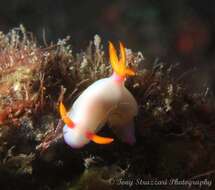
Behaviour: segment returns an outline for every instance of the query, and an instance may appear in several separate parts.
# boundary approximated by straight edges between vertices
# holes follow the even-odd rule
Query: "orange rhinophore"
[[[113,142],[115,140],[113,138],[103,137],[102,137],[90,132],[87,132],[86,134],[87,138],[94,142],[98,144],[108,144]]]
[[[112,142],[113,140],[113,138],[111,138],[99,136],[95,134],[90,132],[86,132],[85,136],[90,140],[91,140],[96,143],[99,144],[108,144]],[[74,128],[75,126],[74,122],[68,117],[67,112],[62,102],[60,102],[60,106],[59,107],[61,118],[64,122],[69,128]]]
[[[61,118],[64,122],[69,128],[73,128],[75,126],[72,120],[67,116],[67,112],[62,102],[60,102],[59,110],[60,112]]]

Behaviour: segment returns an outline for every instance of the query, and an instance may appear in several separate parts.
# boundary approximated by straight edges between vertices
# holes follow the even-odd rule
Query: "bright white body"
[[[120,138],[125,142],[132,144],[135,142],[134,130],[133,123],[133,119],[136,114],[138,110],[136,101],[133,96],[126,88],[124,85],[124,82],[117,82],[112,75],[111,77],[98,80],[91,85],[77,98],[68,114],[69,116],[78,127],[70,128],[66,125],[64,126],[63,131],[65,142],[69,145],[74,148],[79,148],[87,144],[90,140],[84,135],[87,130],[94,133],[98,132],[107,121],[109,124]]]

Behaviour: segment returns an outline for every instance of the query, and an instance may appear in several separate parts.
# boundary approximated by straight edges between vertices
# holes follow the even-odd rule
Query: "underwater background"
[[[214,2],[208,0],[204,1],[184,0],[179,0],[173,1],[169,0],[157,1],[138,0],[128,1],[119,0],[101,1],[98,0],[90,1],[79,0],[81,1],[57,0],[53,1],[49,0],[40,0],[36,1],[30,0],[11,0],[5,1],[1,0],[0,17],[1,20],[0,29],[5,32],[22,23],[26,28],[34,34],[39,42],[43,42],[44,34],[47,42],[54,41],[65,36],[70,35],[72,39],[73,46],[78,50],[85,48],[89,40],[91,40],[95,34],[98,34],[106,41],[110,40],[115,41],[121,40],[129,47],[131,47],[135,50],[144,49],[144,52],[154,57],[162,57],[168,56],[168,59],[181,56],[190,56],[194,54],[199,57],[204,55],[206,59],[204,62],[208,62],[209,57],[212,59],[214,48]]]
[[[29,189],[64,189],[68,190],[105,189],[213,189],[215,173],[215,101],[214,97],[215,89],[214,65],[215,57],[215,1],[173,0],[158,1],[154,0],[108,0],[77,1],[67,0],[1,0],[0,13],[0,66],[0,189],[4,190]],[[117,45],[119,41],[123,42],[128,50],[127,60],[129,65],[137,71],[137,75],[126,80],[126,87],[131,91],[138,103],[139,112],[135,120],[137,143],[132,146],[122,143],[106,125],[100,134],[107,136],[114,136],[116,140],[111,145],[99,145],[91,143],[82,149],[72,149],[63,142],[62,135],[62,124],[58,110],[59,101],[64,99],[65,105],[68,109],[82,91],[96,80],[110,75],[112,71],[109,65],[108,50],[108,40]]]

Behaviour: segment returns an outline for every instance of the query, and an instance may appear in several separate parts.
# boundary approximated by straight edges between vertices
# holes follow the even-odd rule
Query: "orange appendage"
[[[122,77],[131,76],[135,75],[135,73],[132,69],[128,68],[126,68],[126,54],[125,49],[122,43],[120,41],[120,60],[117,55],[116,50],[111,42],[109,42],[109,52],[110,62],[114,71],[118,76]]]
[[[114,139],[113,138],[103,137],[97,135],[91,132],[86,132],[86,137],[95,143],[100,144],[107,144],[112,143]]]
[[[67,116],[67,112],[62,102],[60,102],[59,110],[60,112],[61,118],[64,122],[69,128],[74,128],[74,126],[75,126],[73,121]]]

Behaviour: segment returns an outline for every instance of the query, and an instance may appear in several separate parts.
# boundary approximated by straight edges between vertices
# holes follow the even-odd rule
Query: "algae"
[[[73,52],[70,38],[60,39],[58,42],[39,46],[32,34],[26,31],[22,25],[12,30],[7,34],[0,33],[0,163],[0,184],[3,189],[93,189],[127,189],[129,185],[110,182],[126,179],[134,180],[138,178],[150,180],[157,178],[176,178],[189,179],[195,176],[199,179],[206,177],[212,180],[214,176],[215,156],[213,152],[215,144],[214,137],[214,113],[215,109],[212,97],[206,93],[204,88],[199,88],[191,91],[193,83],[190,79],[190,75],[186,75],[187,71],[181,71],[181,64],[168,64],[157,59],[153,62],[148,61],[141,52],[133,52],[130,48],[126,50],[128,64],[136,70],[136,76],[127,80],[126,85],[137,100],[139,107],[139,112],[135,122],[137,142],[134,146],[125,145],[119,140],[108,146],[103,146],[91,144],[80,150],[74,150],[63,143],[61,130],[62,126],[58,111],[59,101],[63,99],[66,106],[70,107],[77,96],[89,85],[96,80],[111,75],[111,69],[107,53],[101,38],[97,34],[85,50],[78,53]],[[139,186],[133,184],[132,189],[150,189],[150,186]],[[102,133],[112,133],[106,126]],[[180,185],[166,188],[183,189]],[[102,159],[92,161],[92,155]],[[118,173],[112,168],[120,168]]]

